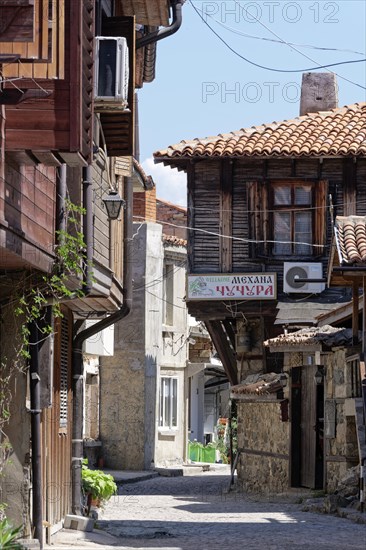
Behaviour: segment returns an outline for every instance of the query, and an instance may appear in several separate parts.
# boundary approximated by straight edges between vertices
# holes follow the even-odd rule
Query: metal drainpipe
[[[92,278],[93,244],[93,211],[92,207],[93,199],[93,191],[92,186],[93,182],[92,177],[92,166],[89,165],[83,169],[83,205],[86,213],[83,216],[83,223],[84,239],[86,246],[85,271],[84,276],[84,284],[83,291],[85,295],[88,295],[91,291],[93,283]]]
[[[167,37],[173,34],[178,31],[182,23],[182,7],[185,1],[186,0],[173,0],[172,5],[172,11],[173,19],[171,25],[163,28],[159,30],[154,31],[136,40],[136,50],[149,44],[154,43]]]
[[[72,509],[74,514],[80,515],[82,511],[81,494],[81,468],[83,456],[83,363],[82,352],[83,342],[88,338],[113,325],[125,317],[130,313],[132,306],[132,266],[130,261],[131,257],[132,246],[133,196],[133,187],[132,178],[126,178],[125,195],[127,206],[124,219],[124,241],[123,264],[123,278],[124,292],[123,303],[121,307],[118,311],[103,319],[94,325],[82,331],[75,336],[73,341],[72,360],[72,378],[73,406],[72,451]],[[91,208],[91,204],[83,205],[86,209]]]
[[[36,322],[30,323],[30,363],[29,376],[30,374],[31,430],[32,466],[32,503],[34,534],[35,538],[39,540],[40,548],[43,549],[43,522],[42,487],[42,454],[41,431],[41,413],[40,390],[39,351],[38,343],[39,339],[39,330]],[[66,231],[65,203],[66,193],[66,164],[62,164],[57,171],[57,211],[56,226],[58,230]],[[50,315],[51,307],[48,307],[48,312],[47,319]]]
[[[56,209],[57,215],[56,222],[56,226],[58,231],[66,231],[66,217],[65,213],[66,209],[65,207],[65,203],[67,188],[66,182],[67,166],[66,164],[62,164],[57,170],[56,181],[57,188],[56,201],[57,205]]]
[[[42,522],[43,518],[42,503],[42,473],[41,450],[41,419],[40,386],[39,361],[39,352],[38,348],[39,334],[38,327],[35,321],[30,324],[30,362],[29,377],[30,375],[31,429],[32,469],[32,503],[33,517],[34,537],[39,541],[41,550],[43,547],[43,527]]]

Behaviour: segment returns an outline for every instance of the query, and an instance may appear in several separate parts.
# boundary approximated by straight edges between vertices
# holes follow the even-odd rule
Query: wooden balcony
[[[2,70],[4,78],[64,78],[65,34],[65,8],[66,0],[0,0],[0,8],[2,19],[2,24],[0,30],[0,54],[16,54],[20,56],[18,63],[7,64]]]
[[[62,53],[64,68],[62,78],[60,73],[53,75],[37,72],[42,63],[33,69],[31,64],[21,64],[22,69],[29,66],[29,73],[19,75],[23,77],[17,84],[24,91],[33,90],[36,98],[6,107],[6,151],[28,151],[34,160],[56,166],[63,162],[73,165],[84,165],[91,161],[92,148],[93,70],[94,3],[90,0],[81,3],[70,0],[62,0],[62,5],[58,4],[59,10],[53,24],[63,28],[63,32],[51,39],[56,39],[55,51]],[[49,93],[47,98],[39,99],[36,94],[42,89]],[[18,43],[12,43],[13,50],[17,51]],[[4,52],[4,44],[0,43],[0,52]],[[12,84],[6,85],[12,90]],[[50,76],[56,77],[49,81]],[[39,51],[39,56],[44,55]]]

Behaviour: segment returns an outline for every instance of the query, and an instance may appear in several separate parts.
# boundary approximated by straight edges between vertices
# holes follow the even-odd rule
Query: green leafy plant
[[[82,466],[82,482],[84,493],[91,496],[93,499],[101,501],[101,503],[108,501],[117,491],[117,486],[112,475],[104,473],[103,471],[95,469],[95,470],[89,468],[87,459],[84,459]]]
[[[19,373],[25,374],[27,369],[27,363],[30,358],[30,323],[35,323],[39,330],[40,340],[45,339],[53,333],[53,328],[46,316],[46,306],[52,307],[54,317],[62,317],[61,302],[65,300],[84,296],[84,283],[83,279],[85,264],[85,251],[86,247],[81,229],[81,218],[86,210],[66,199],[65,206],[65,216],[66,228],[55,232],[57,241],[55,249],[55,259],[52,271],[49,275],[31,271],[23,271],[22,276],[17,278],[6,306],[11,315],[14,314],[19,328],[13,338],[9,339],[9,350],[2,355],[0,367],[0,477],[12,453],[12,448],[4,429],[10,418],[10,407],[13,397],[11,389],[15,378]],[[75,277],[79,281],[75,285]]]
[[[0,549],[8,549],[19,550],[23,547],[15,541],[21,537],[22,526],[17,527],[13,527],[5,517],[0,522]]]
[[[59,230],[55,232],[58,244],[55,248],[56,259],[51,274],[41,276],[36,280],[22,281],[22,288],[24,289],[18,299],[14,309],[15,315],[22,318],[20,356],[27,360],[30,358],[29,349],[29,339],[30,335],[29,326],[32,322],[37,323],[44,338],[52,334],[53,329],[48,323],[42,323],[46,304],[52,305],[54,317],[62,317],[60,303],[64,300],[83,296],[84,281],[82,280],[86,246],[80,226],[80,218],[85,213],[85,209],[67,200],[66,205],[67,230]],[[68,283],[75,277],[81,279],[80,283],[81,287],[71,290]]]

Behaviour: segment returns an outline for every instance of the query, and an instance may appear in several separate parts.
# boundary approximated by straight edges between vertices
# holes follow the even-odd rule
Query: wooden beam
[[[235,334],[234,330],[233,325],[229,319],[225,319],[223,322],[224,327],[232,345],[233,349],[235,349],[236,345],[235,338]]]
[[[344,158],[343,161],[343,181],[342,185],[343,189],[343,204],[344,206],[343,215],[346,216],[352,215],[356,213],[356,169],[357,165],[352,158]]]
[[[237,362],[226,333],[223,328],[222,321],[205,321],[206,327],[222,362],[229,381],[231,385],[236,385],[238,381]]]
[[[220,240],[220,260],[221,272],[228,273],[232,272],[232,195],[233,165],[231,159],[226,159],[221,161],[220,172],[220,194],[221,198],[220,211],[220,231],[221,235]]]
[[[194,200],[195,190],[195,166],[192,162],[188,162],[187,167],[187,184],[188,190],[187,213],[187,226],[190,228],[194,228],[195,220]],[[195,234],[194,230],[188,230],[188,245],[187,249],[188,261],[188,272],[190,273],[194,272],[194,246]]]
[[[358,284],[354,284],[352,288],[352,324],[353,344],[356,345],[359,341],[358,337],[359,325],[359,288]]]
[[[366,343],[366,277],[363,277],[363,302],[362,323],[362,361],[365,361]]]

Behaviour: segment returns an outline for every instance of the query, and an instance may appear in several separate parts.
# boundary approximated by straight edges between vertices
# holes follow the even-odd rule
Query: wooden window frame
[[[360,368],[360,357],[357,355],[353,355],[355,356],[347,357],[346,361],[346,365],[348,373],[347,375],[349,378],[348,382],[350,388],[351,398],[357,398],[362,397],[362,384]]]
[[[163,269],[163,325],[167,327],[174,327],[174,303],[175,281],[175,274],[176,268],[175,264],[171,261],[165,261]]]
[[[309,179],[296,177],[297,178],[283,178],[267,179],[247,180],[247,201],[250,247],[250,254],[252,259],[278,260],[290,258],[295,261],[312,260],[316,258],[320,258],[325,255],[324,248],[327,237],[327,220],[329,223],[329,216],[326,212],[329,183],[327,179],[319,179],[313,178]],[[273,255],[272,251],[273,245],[273,219],[271,205],[272,201],[270,197],[272,185],[280,184],[284,184],[288,183],[293,184],[299,183],[304,184],[311,184],[314,186],[313,201],[313,241],[312,252],[309,256],[301,255],[296,256],[292,255]]]
[[[299,180],[271,180],[269,183],[269,206],[272,232],[270,239],[272,242],[270,247],[271,255],[277,258],[289,258],[298,257],[302,259],[314,256],[315,234],[315,212],[316,200],[315,202],[316,188],[315,181]],[[311,252],[302,254],[300,253],[295,253],[295,216],[293,215],[295,210],[304,212],[311,211],[311,244],[308,245],[311,247]],[[291,220],[290,238],[289,243],[291,246],[291,252],[288,254],[274,252],[275,244],[275,232],[274,213],[281,212],[290,212]],[[311,197],[310,204],[305,205],[295,204],[295,188],[302,186],[311,186]],[[290,187],[291,191],[291,204],[281,205],[275,205],[275,189],[280,187]]]

